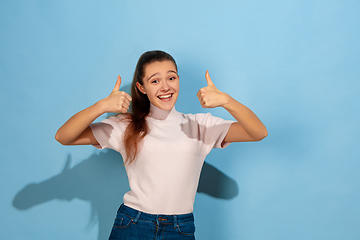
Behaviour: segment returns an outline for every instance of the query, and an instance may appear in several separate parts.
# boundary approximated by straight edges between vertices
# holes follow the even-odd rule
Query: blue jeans
[[[193,213],[177,215],[154,215],[141,212],[122,204],[119,209],[110,235],[109,240],[115,240],[120,239],[124,240],[131,239],[143,239],[145,240],[152,239],[156,240],[161,239],[178,240],[176,239],[195,240],[194,234],[195,230]]]

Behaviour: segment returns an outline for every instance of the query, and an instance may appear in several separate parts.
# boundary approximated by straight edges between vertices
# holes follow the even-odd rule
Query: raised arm
[[[228,132],[224,140],[226,142],[236,142],[255,141],[259,141],[267,136],[267,130],[263,123],[259,119],[251,110],[239,102],[234,99],[229,95],[217,89],[211,79],[207,70],[205,75],[207,82],[207,86],[203,88],[198,91],[197,95],[201,104],[203,108],[208,108],[223,107],[235,118],[237,122],[233,123],[230,127]]]
[[[130,95],[125,92],[119,90],[121,83],[121,78],[119,75],[114,88],[109,96],[97,102],[93,105],[77,113],[73,116],[59,128],[54,138],[59,142],[64,145],[83,145],[98,144],[89,126],[94,120],[100,116],[105,113],[112,112],[117,112],[126,113],[129,107],[131,99]]]

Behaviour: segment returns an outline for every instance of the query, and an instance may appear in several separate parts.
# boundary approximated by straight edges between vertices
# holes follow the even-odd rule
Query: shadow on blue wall
[[[56,199],[67,200],[69,201],[75,198],[90,202],[92,210],[89,225],[91,227],[98,222],[99,228],[98,235],[98,239],[107,239],[111,230],[114,218],[117,210],[122,201],[123,196],[129,189],[128,182],[122,159],[120,154],[112,150],[103,150],[99,154],[95,153],[71,169],[71,155],[68,156],[63,171],[59,174],[48,179],[40,183],[31,183],[18,192],[13,201],[13,206],[19,210],[25,210],[46,202]],[[205,162],[202,170],[198,187],[198,192],[207,194],[215,198],[230,199],[238,195],[238,186],[235,181],[214,167]]]

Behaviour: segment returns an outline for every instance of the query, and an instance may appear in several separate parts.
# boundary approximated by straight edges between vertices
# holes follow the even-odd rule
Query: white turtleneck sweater
[[[192,212],[201,169],[206,156],[213,148],[225,148],[229,143],[222,142],[233,122],[213,116],[209,113],[205,114],[184,114],[176,111],[175,107],[170,111],[165,111],[151,105],[149,115],[147,119],[150,131],[145,137],[134,162],[125,166],[131,190],[124,195],[124,204],[137,210],[152,214],[183,214]],[[123,135],[128,123],[122,114],[90,125],[92,132],[99,143],[96,147],[101,149],[106,148],[113,149],[121,153],[122,157],[126,160],[126,154],[123,142]]]

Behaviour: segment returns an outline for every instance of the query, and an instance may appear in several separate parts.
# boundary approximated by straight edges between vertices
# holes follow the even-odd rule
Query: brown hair
[[[148,134],[149,130],[146,120],[150,110],[150,102],[146,94],[141,93],[135,84],[138,82],[143,86],[143,79],[145,76],[145,68],[148,64],[159,61],[164,61],[168,60],[173,62],[177,71],[177,66],[175,61],[172,56],[167,53],[162,51],[157,50],[155,51],[149,51],[142,54],[139,59],[136,66],[133,79],[131,86],[131,95],[132,99],[130,107],[130,112],[126,118],[130,120],[130,122],[125,131],[124,136],[124,142],[127,158],[125,161],[125,164],[131,164],[135,159],[142,139]]]

